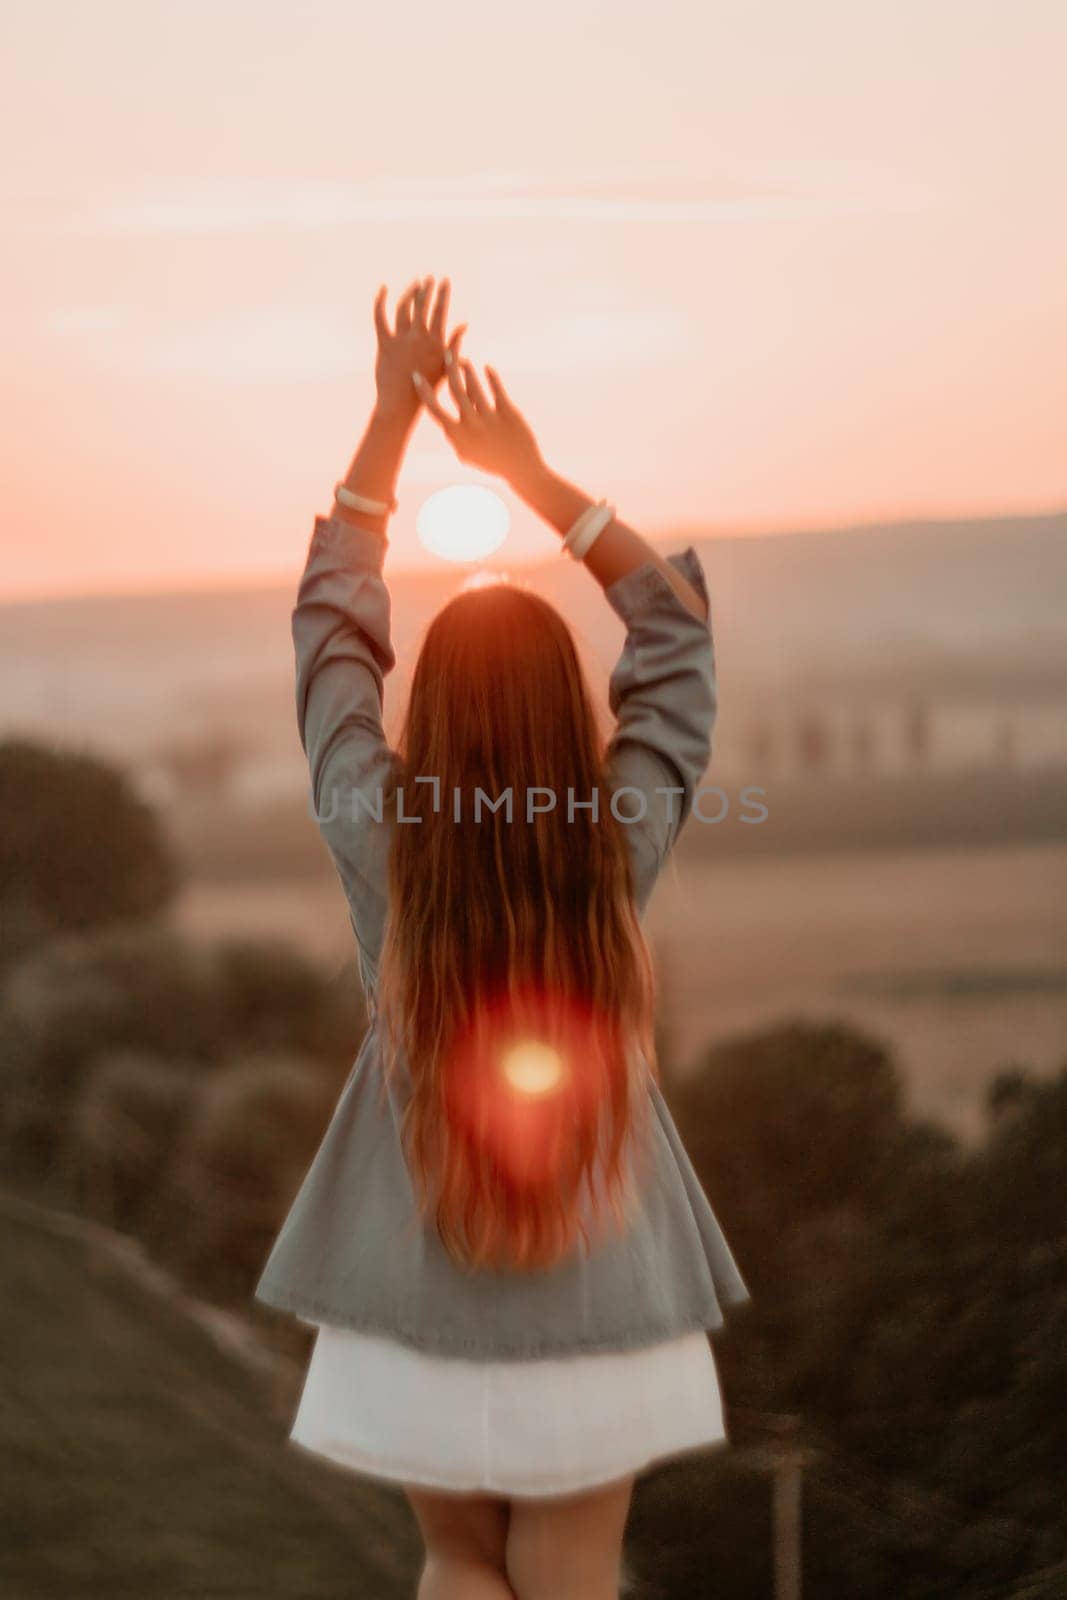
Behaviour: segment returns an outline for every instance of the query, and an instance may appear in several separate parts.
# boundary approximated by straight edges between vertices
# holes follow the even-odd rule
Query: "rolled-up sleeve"
[[[691,813],[695,795],[709,764],[718,701],[708,589],[702,564],[693,546],[666,559],[693,584],[709,607],[707,621],[693,615],[652,560],[609,585],[604,594],[627,628],[623,650],[609,680],[609,704],[617,722],[607,748],[607,769],[613,789],[635,789],[639,795],[618,800],[618,813],[636,815],[643,799],[644,815],[626,824],[633,846],[638,906],[643,910],[656,878]]]
[[[296,705],[299,734],[308,762],[316,821],[342,877],[358,939],[374,962],[377,958],[386,900],[384,864],[389,809],[384,800],[396,758],[386,739],[383,724],[384,680],[397,661],[391,640],[391,601],[382,574],[388,540],[375,532],[337,520],[317,518],[291,621],[296,665]]]

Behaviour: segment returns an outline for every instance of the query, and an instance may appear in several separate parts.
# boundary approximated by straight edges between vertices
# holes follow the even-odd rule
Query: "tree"
[[[0,743],[0,903],[5,931],[0,947],[0,966],[56,933],[79,932],[156,914],[171,901],[179,878],[176,863],[156,813],[136,794],[126,774],[87,752],[63,750],[22,739]]]
[[[208,1074],[236,1056],[265,1051],[307,1056],[335,1091],[350,1068],[367,1023],[354,967],[326,978],[296,950],[277,942],[220,941],[215,947],[191,941],[164,922],[128,922],[103,931],[55,939],[15,966],[0,990],[0,1067],[4,1079],[0,1108],[0,1152],[18,1171],[63,1179],[55,1160],[60,1150],[70,1152],[66,1123],[89,1075],[102,1059],[124,1054],[178,1063],[192,1076]]]
[[[211,1078],[201,1080],[173,1154],[159,1204],[160,1229],[154,1248],[191,1286],[224,1300],[246,1301],[271,1245],[328,1126],[337,1095],[312,1061],[293,1056],[263,1055],[232,1062]]]
[[[150,1217],[150,1211],[177,1140],[178,1133],[193,1101],[199,1075],[194,1066],[130,1052],[117,1052],[98,1059],[76,1103],[69,1127],[70,1148],[66,1164],[74,1178],[74,1195],[82,1211],[113,1227],[136,1233]]]
[[[895,1157],[904,1126],[903,1082],[887,1046],[847,1025],[795,1022],[725,1042],[709,1051],[702,1066],[673,1097],[673,1108],[691,1157],[727,1232],[757,1279],[763,1270],[774,1270],[773,1251],[795,1224],[853,1207],[867,1208]]]

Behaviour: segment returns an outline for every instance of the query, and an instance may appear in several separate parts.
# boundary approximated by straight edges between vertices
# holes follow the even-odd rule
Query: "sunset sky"
[[[211,585],[292,575],[372,404],[372,295],[382,281],[394,296],[417,274],[449,275],[470,358],[497,365],[556,467],[654,536],[683,528],[783,529],[916,514],[1050,509],[1067,505],[1067,208],[1065,201],[1067,6],[1060,0],[745,0],[739,3],[346,4],[7,0],[0,23],[5,69],[2,238],[4,549],[0,588],[6,597]],[[440,564],[416,542],[418,504],[440,486],[473,480],[425,417],[414,439],[391,532],[391,564]],[[550,555],[558,542],[518,507],[501,562]]]

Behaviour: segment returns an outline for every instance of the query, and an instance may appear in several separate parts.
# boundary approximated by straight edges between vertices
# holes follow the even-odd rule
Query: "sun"
[[[510,512],[504,500],[492,489],[481,485],[453,485],[438,491],[428,497],[419,508],[416,521],[417,534],[422,545],[429,551],[447,560],[462,562],[477,561],[495,551],[505,540],[510,526]]]

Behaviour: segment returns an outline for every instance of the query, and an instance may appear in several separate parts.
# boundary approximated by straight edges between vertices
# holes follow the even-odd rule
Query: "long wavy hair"
[[[659,1081],[654,1032],[654,970],[636,911],[626,828],[612,813],[598,722],[570,629],[550,603],[518,584],[495,582],[457,594],[431,621],[418,656],[387,804],[397,807],[389,854],[389,905],[376,995],[387,1081],[408,1070],[401,1133],[420,1215],[433,1220],[448,1254],[464,1267],[526,1270],[549,1266],[626,1222],[644,1160],[649,1075]],[[599,789],[598,814],[581,805]]]

